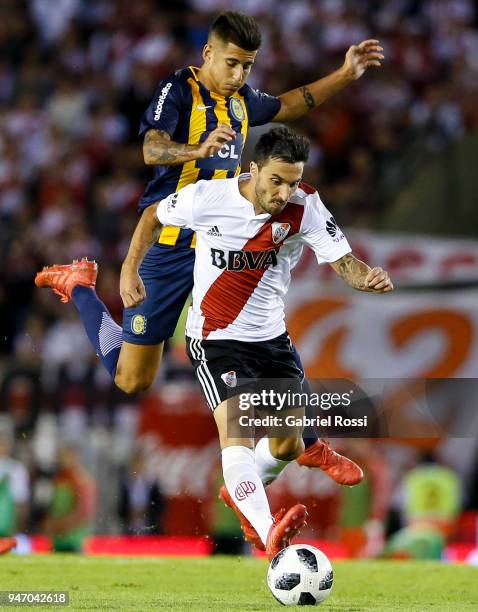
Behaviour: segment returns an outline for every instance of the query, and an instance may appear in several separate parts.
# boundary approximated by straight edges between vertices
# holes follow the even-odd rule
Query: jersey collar
[[[198,76],[199,67],[191,66],[192,65],[188,66],[188,67],[193,76],[194,79],[198,82],[200,82]]]
[[[195,80],[199,85],[201,87],[210,94],[213,94],[214,96],[218,96],[222,98],[227,101],[228,100],[233,97],[235,97],[235,94],[231,96],[226,97],[211,91],[211,90],[207,89],[205,85],[200,81],[198,73],[200,69],[199,67],[191,66],[191,65],[187,67]]]
[[[239,188],[239,182],[249,179],[252,175],[249,173],[242,173],[233,179],[235,184],[235,188],[239,196],[242,200],[244,202],[251,208],[254,218],[261,219],[268,219],[272,216],[268,213],[261,213],[256,216],[253,203],[243,196]]]

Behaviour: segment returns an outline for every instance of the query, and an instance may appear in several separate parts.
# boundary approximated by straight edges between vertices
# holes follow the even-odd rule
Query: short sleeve
[[[345,236],[337,224],[334,218],[325,206],[316,192],[313,194],[308,195],[300,231],[303,241],[311,247],[314,251],[319,264],[326,263],[333,263],[345,255],[351,252],[352,250]]]
[[[141,120],[139,131],[140,136],[144,135],[147,130],[153,129],[167,132],[172,137],[179,120],[181,113],[183,96],[181,83],[176,75],[175,75],[161,81],[149,106],[143,116]]]
[[[248,114],[249,124],[251,127],[263,125],[269,123],[277,114],[281,107],[281,102],[279,98],[251,88],[246,85],[247,89],[244,93],[244,98]]]
[[[194,223],[193,210],[196,200],[197,184],[191,184],[186,186],[177,192],[172,194],[160,201],[157,207],[157,217],[162,225],[167,226],[171,226],[194,229]]]

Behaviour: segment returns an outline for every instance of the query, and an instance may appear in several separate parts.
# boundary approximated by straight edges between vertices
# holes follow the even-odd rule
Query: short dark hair
[[[252,158],[260,168],[264,165],[267,159],[274,158],[288,163],[307,162],[310,148],[309,141],[304,137],[296,133],[288,127],[283,126],[272,129],[262,135],[259,139],[255,146]]]
[[[239,12],[231,11],[226,11],[219,14],[213,23],[209,31],[209,35],[214,34],[225,43],[231,42],[242,49],[249,51],[254,51],[260,48],[261,42],[261,34],[258,26],[254,18]]]

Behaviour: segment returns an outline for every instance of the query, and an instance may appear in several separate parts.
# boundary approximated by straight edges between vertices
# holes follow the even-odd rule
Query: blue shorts
[[[145,257],[139,271],[146,290],[146,298],[144,302],[136,307],[123,309],[123,339],[131,344],[148,345],[159,344],[173,335],[179,318],[185,303],[193,288],[193,275],[195,256],[195,249],[189,247],[185,248],[172,248],[154,244]]]

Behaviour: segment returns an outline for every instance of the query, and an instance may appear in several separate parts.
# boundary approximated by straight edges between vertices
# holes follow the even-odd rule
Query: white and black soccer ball
[[[320,605],[330,594],[333,582],[333,570],[329,560],[323,552],[312,546],[304,544],[290,545],[278,553],[270,563],[267,579],[269,587],[274,597],[283,605]]]

